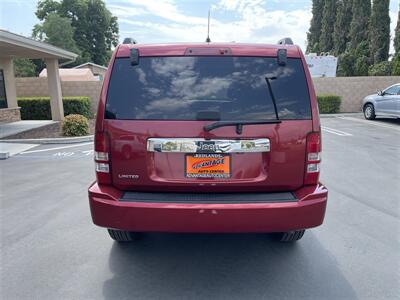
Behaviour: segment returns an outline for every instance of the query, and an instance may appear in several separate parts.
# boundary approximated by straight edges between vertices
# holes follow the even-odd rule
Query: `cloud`
[[[287,0],[220,0],[211,5],[211,22],[210,37],[213,42],[222,42],[275,43],[283,37],[291,37],[304,51],[306,47],[306,36],[312,15],[311,10],[311,1]],[[205,41],[207,30],[207,4],[202,4],[204,11],[204,17],[198,17],[198,5],[192,9],[190,5],[183,5],[184,1],[164,0],[119,0],[117,4],[108,4],[110,10],[119,17],[121,39],[127,36],[132,36],[141,43],[190,42],[200,42]],[[391,9],[390,15],[392,20],[391,25],[392,39],[397,20],[397,13]],[[391,42],[391,52],[393,52],[393,46]]]
[[[265,0],[222,0],[212,5],[210,37],[215,42],[224,42],[275,43],[283,37],[291,37],[304,48],[306,33],[312,13],[307,9],[298,9],[289,11],[279,10],[266,10]],[[117,5],[110,4],[109,7],[112,12],[119,17],[119,22],[130,30],[121,30],[122,39],[124,34],[136,34],[135,38],[141,43],[156,42],[201,42],[205,40],[207,29],[207,7],[205,6],[204,17],[199,17],[179,8],[179,3],[171,0],[144,1],[140,0],[124,0]]]
[[[115,5],[111,4],[109,5],[108,6],[108,10],[109,9],[116,15],[120,18],[126,17],[130,17],[142,15],[145,15],[149,13],[148,11],[142,8],[138,7],[130,7],[119,5]]]
[[[138,8],[146,11],[147,13],[172,22],[180,24],[201,25],[208,24],[205,18],[194,17],[192,16],[186,15],[179,11],[174,1],[170,0],[150,0],[146,1],[142,0],[124,0],[120,3],[128,4],[127,9]]]

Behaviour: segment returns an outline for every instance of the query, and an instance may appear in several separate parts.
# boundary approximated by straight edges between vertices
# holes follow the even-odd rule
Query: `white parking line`
[[[81,156],[89,156],[94,154],[94,150],[85,150],[83,151],[78,151],[76,152],[70,151],[57,152],[53,154],[52,153],[53,157],[69,157],[78,155]]]
[[[86,142],[88,143],[83,143],[74,145],[70,145],[61,147],[50,148],[46,149],[36,150],[22,152],[19,154],[27,154],[32,153],[43,152],[55,150],[70,148],[82,146],[87,145],[93,145],[93,142]]]
[[[326,132],[327,132],[341,136],[352,136],[352,134],[346,132],[331,128],[323,126],[321,126],[321,129]]]
[[[337,118],[345,120],[357,122],[374,126],[386,128],[393,129],[397,131],[400,131],[400,126],[394,126],[387,124],[379,123],[376,121],[371,121],[359,119],[352,117],[337,117]]]

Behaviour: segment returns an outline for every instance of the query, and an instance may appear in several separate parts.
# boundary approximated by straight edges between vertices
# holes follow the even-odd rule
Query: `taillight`
[[[109,148],[109,143],[108,138],[106,134],[101,132],[95,132],[95,149],[94,153],[95,163],[96,176],[98,184],[111,184],[111,176]]]
[[[305,171],[304,184],[307,185],[311,185],[318,184],[319,176],[320,172],[321,152],[321,136],[319,132],[313,132],[307,135],[307,139],[306,152],[307,150],[306,161]]]

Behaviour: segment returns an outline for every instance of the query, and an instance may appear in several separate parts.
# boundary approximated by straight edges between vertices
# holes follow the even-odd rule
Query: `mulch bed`
[[[50,124],[45,126],[33,129],[3,138],[3,140],[10,139],[24,139],[47,138],[64,138],[67,136],[63,136],[61,132],[61,122],[57,122],[57,123]],[[89,130],[91,135],[94,134],[95,125],[95,121],[96,120],[93,119],[89,120]]]

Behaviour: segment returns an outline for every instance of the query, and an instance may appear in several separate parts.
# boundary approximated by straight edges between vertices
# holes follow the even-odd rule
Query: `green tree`
[[[333,39],[333,30],[335,22],[336,16],[336,0],[325,0],[325,5],[324,5],[322,22],[321,33],[319,41],[319,45],[320,51],[324,52],[328,52],[332,50],[334,46]]]
[[[60,10],[60,4],[58,1],[50,0],[40,0],[37,5],[37,9],[35,13],[38,19],[42,21],[47,17],[47,15],[53,12],[56,13]]]
[[[340,55],[339,54],[338,61],[337,76],[354,76],[354,65],[355,59],[354,54],[353,54],[348,51],[344,53]]]
[[[352,18],[352,0],[340,0],[337,4],[337,11],[336,18],[334,26],[333,39],[334,47],[334,54],[338,56],[342,54],[346,51],[347,45],[349,41],[349,33],[350,25]]]
[[[396,55],[399,54],[400,54],[400,7],[399,7],[397,23],[397,25],[395,29],[394,46],[395,51]]]
[[[81,55],[77,61],[77,65],[85,62],[92,61],[96,63],[101,64],[101,63],[93,60],[92,55],[91,48],[93,48],[89,35],[90,35],[91,28],[89,27],[87,19],[89,14],[88,6],[89,0],[62,0],[60,5],[60,9],[58,13],[62,16],[67,17],[71,20],[71,26],[75,29],[74,34],[74,39],[76,42],[78,47],[81,51]],[[99,30],[96,28],[92,30]]]
[[[395,76],[399,76],[400,74],[400,55],[399,54],[395,55],[395,56],[392,61],[392,75]]]
[[[354,72],[354,76],[368,76],[368,72],[370,64],[369,53],[369,43],[367,39],[366,41],[359,42],[359,44],[355,50],[351,50],[350,52],[354,55],[355,59]]]
[[[356,49],[349,49],[343,54],[339,56],[338,65],[338,69],[337,76],[368,76],[369,66],[370,66],[369,55],[369,44],[368,40],[360,42]]]
[[[399,6],[398,16],[397,25],[395,29],[394,46],[395,54],[392,60],[392,75],[399,76],[400,74],[400,8]]]
[[[352,20],[350,26],[350,48],[355,50],[362,41],[367,41],[369,36],[368,32],[369,26],[369,21],[371,13],[371,2],[368,0],[353,0],[352,13]]]
[[[374,0],[372,9],[369,34],[370,36],[370,56],[372,64],[377,64],[381,62],[387,61],[389,57],[390,37],[390,27],[389,4],[389,0]]]
[[[375,64],[369,67],[368,74],[370,76],[390,76],[392,71],[392,67],[391,62],[387,61],[382,61],[382,62]]]
[[[118,26],[116,17],[113,17],[110,12],[106,8],[104,2],[101,0],[93,0],[88,2],[88,9],[91,13],[87,17],[88,27],[92,29],[88,34],[89,39],[91,46],[91,54],[93,61],[101,65],[107,65],[109,59],[111,55],[111,45],[116,46],[118,40],[118,36],[114,30],[118,30]]]
[[[313,0],[312,9],[312,16],[310,28],[308,33],[307,34],[307,43],[308,41],[307,49],[307,53],[314,52],[320,52],[319,47],[319,42],[321,33],[322,23],[323,12],[325,0]]]
[[[79,53],[79,50],[73,38],[74,33],[74,29],[71,25],[71,21],[67,18],[61,17],[54,12],[50,12],[45,18],[43,23],[35,25],[32,34],[33,37],[37,39],[53,45],[70,51],[75,53]]]
[[[356,58],[354,66],[354,75],[357,76],[368,76],[369,66],[370,66],[369,62],[369,58],[366,56],[365,56],[356,57]]]
[[[80,63],[88,61],[103,65],[107,63],[110,57],[112,48],[118,44],[118,27],[117,18],[107,9],[103,0],[63,0],[59,1],[51,0],[40,0],[38,4],[36,14],[39,19],[42,20],[53,11],[60,16],[69,19],[74,30],[73,38],[77,46],[82,53],[76,63]]]
[[[36,75],[35,68],[36,68],[34,63],[29,59],[25,59],[19,58],[13,60],[14,66],[15,77],[32,77]]]

